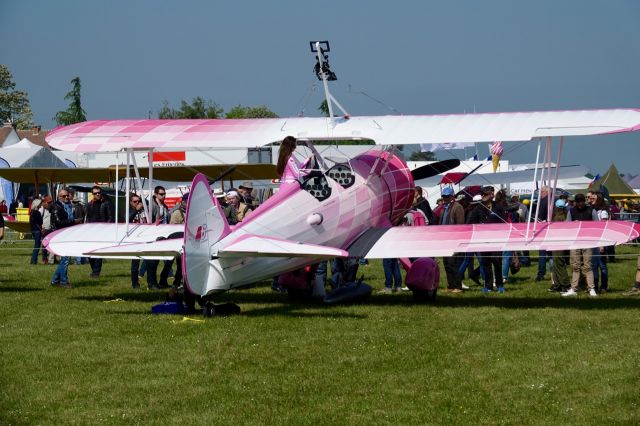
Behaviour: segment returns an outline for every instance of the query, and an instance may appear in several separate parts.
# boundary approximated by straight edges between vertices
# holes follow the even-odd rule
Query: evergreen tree
[[[64,126],[80,122],[86,121],[86,114],[81,105],[81,84],[79,76],[71,80],[72,86],[72,90],[66,94],[64,100],[70,100],[70,104],[67,110],[58,112],[54,118],[58,125]]]

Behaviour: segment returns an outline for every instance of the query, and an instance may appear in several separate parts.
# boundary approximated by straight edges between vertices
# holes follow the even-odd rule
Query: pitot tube
[[[499,165],[499,162],[504,150],[504,148],[502,142],[496,141],[490,147],[490,152],[492,156],[493,172],[495,173]]]

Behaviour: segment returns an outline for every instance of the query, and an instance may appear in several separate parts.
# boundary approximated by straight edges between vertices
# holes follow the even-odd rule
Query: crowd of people
[[[573,196],[563,193],[553,198],[549,187],[541,188],[537,205],[530,206],[529,199],[520,200],[518,195],[508,195],[504,189],[496,191],[493,186],[484,186],[475,196],[462,192],[455,197],[452,187],[444,187],[435,209],[425,204],[422,188],[416,187],[412,211],[420,211],[428,217],[427,225],[460,224],[511,223],[533,221],[601,221],[619,217],[630,210],[619,209],[615,202],[610,203],[601,192],[593,191]],[[549,292],[557,292],[566,297],[576,296],[581,285],[585,286],[589,296],[596,297],[609,291],[608,263],[616,258],[613,246],[561,251],[538,251],[536,282],[546,281],[548,269],[550,283]],[[504,252],[455,253],[442,259],[446,280],[446,292],[459,293],[470,288],[464,284],[465,277],[481,286],[484,293],[505,293],[505,284],[509,282],[509,275],[517,272],[523,266],[531,265],[529,252]],[[639,257],[637,282],[628,293],[640,295],[640,261]],[[477,257],[478,267],[473,266]]]

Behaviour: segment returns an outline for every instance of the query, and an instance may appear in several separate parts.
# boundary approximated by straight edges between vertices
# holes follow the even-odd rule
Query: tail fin
[[[193,180],[185,215],[184,252],[182,263],[185,283],[192,293],[202,295],[206,293],[207,283],[210,271],[211,247],[220,240],[229,234],[231,230],[217,199],[212,196],[209,182],[203,174],[197,174]]]

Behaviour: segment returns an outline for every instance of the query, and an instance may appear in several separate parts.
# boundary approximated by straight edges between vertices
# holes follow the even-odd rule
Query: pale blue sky
[[[0,62],[9,66],[19,89],[28,91],[36,122],[51,129],[55,112],[68,107],[64,97],[74,76],[81,77],[83,104],[89,119],[143,118],[156,113],[165,98],[175,107],[180,100],[201,96],[212,99],[226,109],[236,105],[266,105],[281,116],[318,114],[316,109],[322,98],[311,69],[314,63],[308,45],[309,40],[331,40],[330,62],[338,77],[331,90],[352,115],[388,114],[393,112],[357,92],[362,91],[405,114],[417,114],[502,111],[630,107],[640,108],[640,2],[636,0],[440,1],[248,1],[226,2],[198,1],[129,1],[0,0]],[[640,172],[640,134],[568,139],[562,163],[587,165],[594,173],[603,172],[613,160],[622,172]],[[506,154],[514,162],[533,162],[535,150],[531,144]]]

